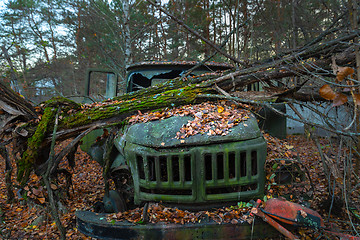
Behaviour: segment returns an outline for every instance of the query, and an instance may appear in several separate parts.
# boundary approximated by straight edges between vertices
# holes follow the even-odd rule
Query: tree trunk
[[[348,5],[351,25],[353,30],[359,29],[358,28],[358,15],[357,13],[358,5],[357,1],[349,0]],[[359,83],[360,79],[360,60],[359,37],[355,37],[354,40],[355,45],[356,67],[356,74],[355,78]],[[357,156],[355,166],[355,172],[358,174],[360,170],[360,157],[358,153],[360,149],[360,137],[358,137],[357,142],[357,151],[354,156]],[[357,116],[356,121],[357,131],[360,132],[360,118],[359,114],[360,110],[359,106],[357,106]],[[360,88],[358,88],[356,93],[360,94]]]
[[[8,152],[5,146],[1,144],[0,145],[0,156],[2,156],[5,160],[5,183],[7,191],[7,201],[8,203],[12,203],[15,199],[14,193],[14,189],[13,184],[11,179],[12,173],[13,168],[12,167],[11,160],[9,156]]]
[[[204,101],[210,98],[220,90],[230,91],[242,88],[257,81],[266,82],[299,75],[312,75],[318,73],[331,75],[331,58],[326,58],[317,60],[312,57],[324,53],[334,52],[334,45],[342,49],[342,41],[353,39],[359,32],[355,32],[348,35],[326,43],[308,47],[285,57],[269,62],[245,69],[230,72],[225,75],[221,73],[180,80],[174,79],[169,82],[118,97],[111,102],[103,103],[93,107],[85,107],[64,98],[55,98],[44,103],[43,112],[40,122],[33,121],[21,127],[28,132],[26,148],[21,159],[17,161],[18,169],[18,180],[26,181],[30,170],[35,166],[43,164],[49,158],[45,150],[49,148],[54,117],[57,107],[63,106],[56,136],[57,141],[75,137],[85,131],[94,127],[114,125],[125,125],[127,117],[138,112],[188,104]],[[0,103],[5,103],[0,105],[4,111],[11,115],[22,115],[27,121],[34,118],[38,118],[38,113],[22,98],[9,90],[0,83]],[[346,64],[355,60],[355,54],[351,49],[336,55],[335,59],[338,65]],[[287,98],[296,96],[294,89],[285,93]],[[308,60],[294,63],[297,59]],[[38,155],[45,152],[44,156]]]
[[[124,61],[125,63],[125,67],[129,66],[131,63],[131,37],[129,23],[130,25],[130,8],[129,1],[123,1],[123,11],[124,17],[123,17],[125,32],[124,30],[125,38],[125,47],[124,45],[125,53],[125,57]]]
[[[3,51],[4,56],[10,67],[11,85],[11,86],[15,92],[17,92],[22,95],[24,95],[24,91],[23,91],[21,86],[19,85],[17,76],[15,67],[14,66],[6,48],[3,44],[1,47],[2,53]]]

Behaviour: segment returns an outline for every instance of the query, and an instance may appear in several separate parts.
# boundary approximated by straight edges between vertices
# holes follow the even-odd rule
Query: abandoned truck
[[[112,153],[111,175],[117,189],[110,191],[108,195],[104,197],[103,208],[106,212],[119,212],[147,202],[160,202],[173,206],[196,209],[207,209],[246,200],[255,199],[263,196],[265,183],[264,168],[266,153],[266,143],[259,128],[257,119],[250,113],[246,120],[232,127],[228,134],[222,135],[197,134],[189,136],[184,140],[175,137],[180,129],[194,117],[175,115],[165,119],[146,122],[140,122],[129,126],[116,136],[114,143],[115,147]],[[149,62],[133,65],[128,68],[126,92],[131,92],[179,77],[196,64],[192,62]],[[116,96],[117,80],[116,74],[107,77],[106,88],[103,93],[99,93],[99,87],[91,91],[91,86],[97,86],[92,81],[90,76],[92,72],[103,72],[108,73],[108,71],[90,70],[87,79],[86,93],[92,97],[103,96],[107,98]],[[98,143],[93,144],[96,137],[102,134],[102,129],[98,132],[88,136],[83,147],[96,161],[103,165],[104,146]],[[230,69],[230,65],[213,63],[201,66],[191,73],[198,75],[206,72]],[[98,237],[94,232],[88,231],[90,224],[86,221],[88,213],[77,213],[79,230],[88,235]]]

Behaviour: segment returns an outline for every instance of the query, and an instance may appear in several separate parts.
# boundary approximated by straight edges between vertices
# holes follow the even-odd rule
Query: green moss
[[[166,107],[173,107],[185,104],[190,104],[195,102],[199,94],[205,94],[215,92],[209,87],[204,87],[202,83],[192,84],[186,81],[182,81],[170,86],[165,85],[130,94],[125,95],[121,98],[117,98],[118,102],[93,108],[81,110],[81,105],[74,102],[68,99],[60,97],[52,98],[44,103],[45,110],[41,120],[33,134],[28,140],[28,146],[21,159],[17,162],[18,166],[18,171],[17,178],[22,184],[26,182],[32,168],[38,159],[41,149],[44,148],[43,143],[44,139],[51,130],[54,124],[54,118],[58,107],[62,105],[62,110],[61,119],[59,125],[59,129],[71,129],[89,124],[101,120],[114,118],[109,123],[108,127],[113,126],[123,126],[126,124],[125,119],[132,114],[136,114],[138,110],[143,111],[165,108]],[[177,88],[180,84],[182,88]],[[72,110],[77,110],[76,114]]]
[[[129,113],[128,115],[135,113],[139,110],[143,111],[157,109],[185,104],[192,103],[196,100],[198,94],[208,93],[212,89],[208,88],[199,88],[199,86],[191,85],[180,89],[170,90],[160,93],[134,98],[109,105],[102,106],[82,111],[70,116],[65,117],[60,124],[60,128],[72,128],[82,126],[99,120],[108,119],[117,115]],[[122,121],[126,116],[121,117],[117,120]]]
[[[75,102],[69,99],[62,97],[54,97],[44,102],[45,109],[47,107],[52,107],[57,108],[58,106],[62,106],[62,111],[67,111],[71,109],[72,109],[76,110],[81,109],[81,104]]]
[[[41,120],[38,125],[36,130],[32,137],[28,138],[28,144],[27,149],[24,153],[22,157],[17,163],[18,171],[17,175],[17,179],[22,185],[25,184],[28,179],[30,173],[33,165],[35,161],[39,155],[39,150],[41,149],[43,141],[49,129],[53,125],[54,119],[57,109],[58,108],[48,107],[45,110]]]

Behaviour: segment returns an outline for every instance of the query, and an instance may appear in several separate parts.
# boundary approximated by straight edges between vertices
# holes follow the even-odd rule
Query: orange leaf
[[[220,106],[219,105],[217,109],[218,113],[222,113],[224,111],[224,107]]]
[[[334,107],[339,106],[345,104],[348,100],[347,96],[341,93],[336,93],[336,96],[334,100],[333,101],[333,106],[336,106]]]
[[[37,198],[37,199],[41,204],[45,203],[45,198]]]
[[[331,88],[328,84],[326,84],[322,86],[319,91],[320,96],[327,100],[334,100],[336,98],[336,94]]]
[[[354,94],[354,96],[355,100],[354,100],[356,105],[360,105],[360,94]]]
[[[346,77],[353,74],[354,73],[354,69],[350,67],[338,67],[337,77],[336,78],[338,82],[339,82],[343,81]]]

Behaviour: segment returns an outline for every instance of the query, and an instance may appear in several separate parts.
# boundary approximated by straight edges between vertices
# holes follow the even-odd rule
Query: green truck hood
[[[218,135],[197,134],[183,139],[176,139],[176,134],[184,124],[186,124],[194,118],[187,116],[174,116],[166,119],[148,122],[146,123],[138,123],[127,128],[124,135],[116,139],[115,142],[118,148],[122,148],[124,141],[148,147],[159,148],[164,148],[179,147],[199,145],[206,145],[215,143],[239,141],[257,138],[262,135],[259,129],[256,118],[250,114],[250,118],[234,127],[231,130],[226,136]]]

